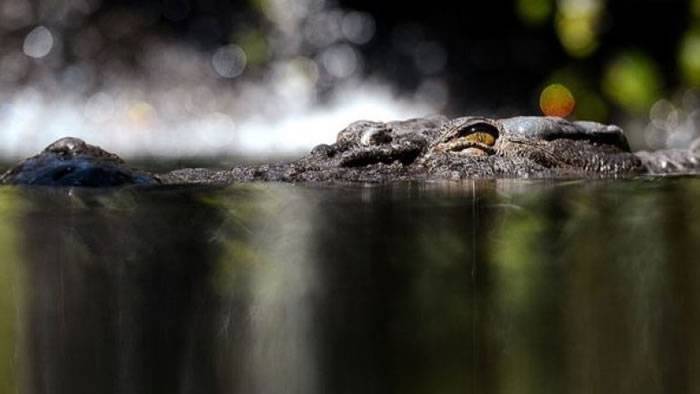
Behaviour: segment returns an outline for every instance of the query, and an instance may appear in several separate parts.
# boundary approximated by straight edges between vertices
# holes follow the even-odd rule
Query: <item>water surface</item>
[[[96,190],[3,187],[0,191],[0,393],[669,393],[700,392],[700,223],[700,178],[643,178],[624,181],[494,181],[363,186],[239,185],[226,188],[169,187]]]

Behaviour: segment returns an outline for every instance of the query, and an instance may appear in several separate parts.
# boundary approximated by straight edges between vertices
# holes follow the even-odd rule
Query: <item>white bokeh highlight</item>
[[[38,26],[29,32],[25,38],[23,45],[23,52],[28,56],[34,58],[42,58],[48,55],[54,45],[54,38],[51,32],[45,26]]]

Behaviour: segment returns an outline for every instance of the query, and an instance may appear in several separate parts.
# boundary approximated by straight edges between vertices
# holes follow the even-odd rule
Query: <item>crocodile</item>
[[[307,155],[295,161],[236,167],[226,169],[186,168],[158,174],[132,169],[116,155],[76,138],[66,137],[51,144],[42,152],[19,163],[0,176],[0,182],[6,184],[101,187],[134,184],[224,184],[261,181],[284,182],[348,182],[377,183],[398,181],[449,180],[480,178],[626,177],[647,174],[688,174],[700,171],[700,142],[696,141],[689,148],[631,152],[623,130],[617,126],[588,121],[571,121],[556,117],[525,116],[501,119],[473,116],[467,116],[448,119],[442,115],[391,122],[359,121],[352,123],[338,133],[335,143],[318,145]]]

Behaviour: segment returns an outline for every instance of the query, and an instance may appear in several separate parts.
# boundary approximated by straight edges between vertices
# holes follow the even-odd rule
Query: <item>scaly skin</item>
[[[73,138],[59,140],[38,155],[23,161],[0,178],[3,183],[78,186],[116,186],[126,184],[184,183],[213,184],[258,181],[308,182],[387,182],[405,180],[421,180],[535,177],[539,178],[608,176],[617,177],[645,174],[688,174],[700,171],[700,150],[697,143],[686,150],[669,150],[631,153],[625,137],[620,127],[590,122],[572,122],[552,117],[519,117],[499,120],[480,117],[462,117],[450,120],[442,116],[385,123],[381,122],[361,121],[353,123],[339,133],[334,144],[317,146],[306,156],[296,161],[220,170],[208,169],[182,169],[159,175],[143,173],[128,168],[117,156]]]

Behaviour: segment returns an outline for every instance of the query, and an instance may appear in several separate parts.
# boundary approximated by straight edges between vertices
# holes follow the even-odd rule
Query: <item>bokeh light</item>
[[[584,57],[590,55],[598,46],[598,42],[599,26],[604,8],[601,0],[558,0],[558,10],[556,27],[559,38],[564,48],[571,56],[578,57]]]
[[[687,148],[692,142],[700,136],[700,95],[696,90],[688,89],[671,98],[661,98],[654,103],[649,110],[649,122],[644,133],[645,143],[652,148],[663,148],[667,147],[680,148]]]
[[[260,30],[250,29],[241,34],[239,40],[237,40],[246,57],[246,62],[248,66],[256,66],[264,64],[265,62],[269,60],[269,45],[264,35]]]
[[[345,38],[349,41],[355,44],[364,44],[370,41],[374,35],[375,31],[375,22],[373,17],[367,13],[353,11],[348,13],[343,17],[342,22],[341,30]]]
[[[568,88],[561,84],[552,84],[548,86],[541,92],[539,102],[541,111],[548,116],[555,116],[564,118],[570,115],[575,108],[576,102],[572,94]]]
[[[350,46],[346,44],[338,44],[330,47],[323,52],[320,57],[320,62],[329,75],[335,78],[342,79],[352,76],[357,70],[359,66],[359,59],[355,50]]]
[[[247,60],[246,53],[241,48],[234,44],[230,44],[222,47],[216,50],[212,57],[212,64],[214,69],[221,77],[228,78],[234,78],[239,76],[245,68]]]
[[[42,58],[49,54],[54,44],[54,39],[52,34],[45,26],[38,26],[28,33],[24,40],[23,51],[27,56],[34,58]]]
[[[694,29],[687,33],[681,43],[678,62],[685,81],[691,86],[700,87],[700,29]]]
[[[600,85],[594,80],[589,77],[577,67],[570,66],[553,72],[548,80],[547,85],[558,83],[566,87],[575,98],[575,107],[571,116],[577,119],[582,119],[603,122],[608,122],[610,113],[609,106],[598,90]]]
[[[604,74],[602,83],[603,89],[607,96],[617,104],[629,111],[640,114],[645,113],[654,102],[660,97],[662,84],[660,73],[656,65],[652,59],[640,52],[626,52],[617,56],[608,64]]]

